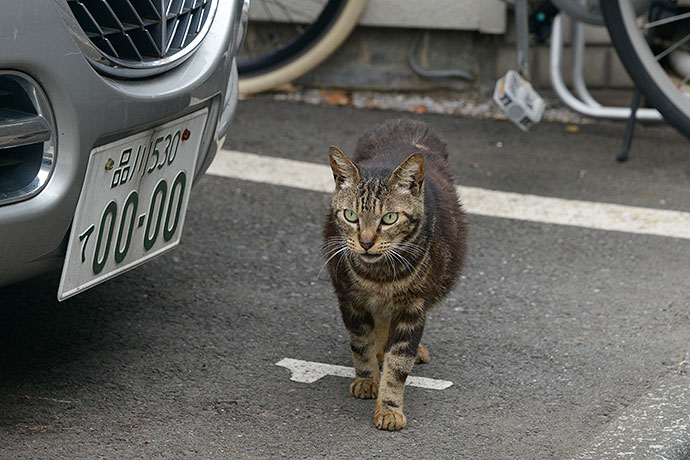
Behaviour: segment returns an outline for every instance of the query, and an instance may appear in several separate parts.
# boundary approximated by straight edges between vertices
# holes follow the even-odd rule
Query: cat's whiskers
[[[392,256],[389,252],[390,251],[386,251],[383,255],[390,265],[393,270],[393,281],[397,281],[397,274],[396,272],[394,260]]]
[[[410,262],[410,261],[402,255],[396,251],[391,248],[389,251],[393,257],[400,261],[407,269],[409,271],[409,275],[416,279],[420,276],[418,272],[415,268]]]
[[[337,278],[338,268],[344,257],[345,258],[349,258],[352,256],[352,252],[350,251],[344,251],[343,253],[342,251],[340,258],[339,258],[334,271],[337,280]]]
[[[343,246],[339,248],[336,248],[335,252],[325,261],[318,273],[316,279],[318,280],[322,271],[327,265],[330,261],[332,259],[337,255],[343,252],[348,250],[348,246]]]
[[[407,242],[394,243],[393,248],[398,249],[409,254],[417,256],[423,256],[425,253],[425,249],[415,243]]]
[[[346,238],[338,236],[339,237],[331,237],[322,245],[321,249],[324,254],[324,258],[328,258],[333,252],[346,246]]]
[[[324,251],[331,247],[335,246],[336,247],[341,247],[346,240],[346,238],[341,236],[338,236],[334,237],[330,237],[326,239],[326,240],[321,246],[322,251]],[[329,251],[330,253],[330,248]]]
[[[402,255],[393,249],[390,249],[391,253],[399,260],[403,263],[409,272],[412,273],[414,270],[414,268],[410,262]]]
[[[327,250],[324,250],[324,254],[323,257],[324,259],[328,259],[334,252],[339,250],[340,249],[347,247],[346,245],[341,244],[336,246],[335,246]]]

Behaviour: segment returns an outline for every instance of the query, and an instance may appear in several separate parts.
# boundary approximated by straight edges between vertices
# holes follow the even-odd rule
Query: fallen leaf
[[[349,95],[342,92],[332,92],[326,97],[325,102],[327,105],[340,106],[346,106],[351,104],[351,99]]]
[[[480,167],[479,163],[475,162],[468,162],[468,166],[470,166],[472,168],[479,169]]]
[[[565,131],[570,134],[576,134],[578,133],[580,129],[578,125],[574,125],[570,124],[572,125],[568,125],[565,127]]]
[[[412,109],[413,114],[414,113],[421,114],[425,113],[428,109],[426,105],[422,104],[421,104]]]

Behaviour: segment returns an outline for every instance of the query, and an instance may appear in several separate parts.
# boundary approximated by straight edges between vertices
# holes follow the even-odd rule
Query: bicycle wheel
[[[265,34],[260,31],[261,27],[266,27],[265,23],[250,21],[244,48],[238,60],[239,81],[240,93],[246,95],[267,90],[288,82],[302,75],[318,65],[337,49],[349,35],[355,26],[366,4],[366,0],[253,0],[251,5],[260,20],[269,21],[271,30]]]
[[[683,66],[678,65],[674,66],[673,61],[682,60],[687,54],[690,37],[690,9],[676,6],[672,1],[654,1],[649,8],[657,8],[657,13],[650,22],[648,15],[639,21],[628,0],[608,0],[601,2],[602,11],[613,43],[623,63],[634,82],[650,103],[661,112],[667,122],[690,139],[690,92],[690,70],[681,70]],[[653,37],[650,41],[645,37],[644,32],[652,29]]]

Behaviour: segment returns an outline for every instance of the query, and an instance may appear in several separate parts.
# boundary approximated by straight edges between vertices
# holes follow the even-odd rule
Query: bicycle
[[[574,20],[573,49],[573,83],[577,96],[572,95],[562,79],[561,61],[563,46],[562,13],[554,17],[550,49],[550,73],[553,87],[558,95],[568,106],[585,115],[606,118],[628,118],[623,147],[615,159],[626,162],[631,146],[635,124],[638,119],[665,120],[690,139],[690,56],[688,22],[679,22],[690,18],[690,3],[681,5],[681,0],[603,0],[599,2],[588,2],[584,0],[550,0]],[[628,109],[617,107],[604,107],[591,96],[585,85],[583,72],[584,28],[583,23],[605,25],[622,62],[635,84],[632,106]],[[520,73],[511,71],[497,83],[493,98],[512,121],[523,130],[527,130],[529,125],[540,120],[544,105],[543,100],[529,83],[529,48],[527,14],[529,0],[515,0],[517,54]],[[642,94],[654,108],[639,108]]]
[[[632,108],[603,107],[591,97],[581,78],[575,80],[578,97],[571,95],[559,77],[561,53],[552,44],[551,61],[552,79],[554,87],[565,103],[577,111],[593,117],[660,120],[662,116],[683,134],[690,137],[690,99],[685,95],[690,89],[690,0],[605,0],[599,1],[571,0],[551,0],[561,11],[575,20],[579,27],[584,23],[606,26],[613,44],[632,79],[648,102],[658,110],[637,107],[640,98]],[[244,95],[272,88],[296,78],[317,65],[340,46],[355,26],[367,0],[252,0],[252,7],[258,12],[264,11],[264,19],[283,22],[272,34],[264,38],[267,48],[254,55],[246,48],[239,62],[240,90]],[[523,29],[522,50],[518,42],[520,67],[524,74],[524,54],[528,49],[526,23],[517,26],[518,40]],[[553,30],[562,34],[561,19],[557,17]],[[515,0],[516,6],[522,3],[528,0]]]
[[[666,121],[686,136],[690,138],[690,78],[690,56],[688,44],[690,37],[690,2],[681,7],[681,1],[673,2],[668,0],[651,2],[650,7],[640,24],[630,5],[624,0],[604,0],[601,5],[603,14],[613,43],[626,69],[637,86],[651,104],[660,111]],[[647,37],[642,33],[640,27],[647,32]],[[679,40],[674,39],[682,35]]]

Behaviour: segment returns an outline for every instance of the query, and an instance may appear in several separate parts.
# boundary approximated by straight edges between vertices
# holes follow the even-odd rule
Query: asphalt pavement
[[[199,458],[262,459],[266,458],[593,459],[632,451],[622,458],[652,458],[643,448],[678,459],[687,452],[688,427],[684,402],[690,346],[690,240],[470,214],[468,257],[462,278],[443,304],[431,312],[422,341],[431,353],[431,363],[415,367],[411,375],[454,383],[443,390],[409,386],[404,394],[408,428],[394,433],[378,431],[373,424],[373,401],[356,400],[348,394],[350,379],[330,374],[309,383],[293,381],[291,370],[275,364],[286,358],[339,366],[351,366],[348,340],[327,275],[321,272],[321,228],[329,200],[327,193],[208,174],[194,189],[180,247],[156,260],[59,304],[55,299],[59,273],[0,289],[0,459],[32,458]],[[690,144],[666,126],[640,126],[629,163],[615,163],[625,126],[605,121],[581,126],[577,134],[567,134],[565,124],[542,124],[525,134],[503,121],[304,105],[259,98],[240,102],[225,148],[327,166],[327,146],[334,144],[351,153],[358,135],[378,122],[407,115],[426,121],[449,145],[451,166],[459,184],[493,190],[690,212]],[[635,430],[651,428],[640,414],[662,409],[674,401],[673,425],[659,424],[667,437],[641,445]]]

